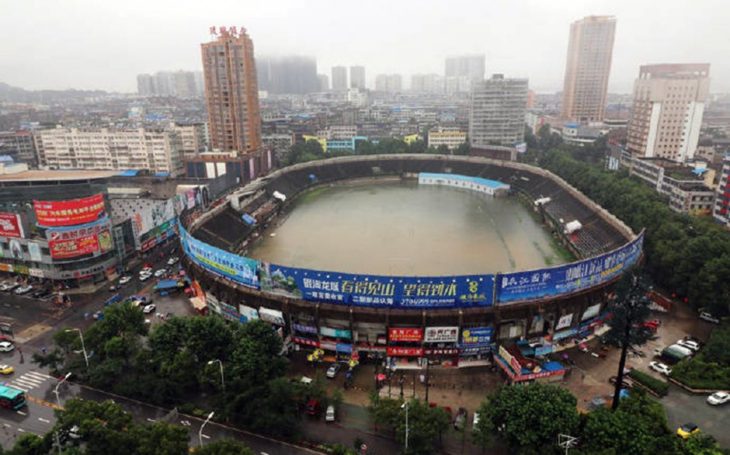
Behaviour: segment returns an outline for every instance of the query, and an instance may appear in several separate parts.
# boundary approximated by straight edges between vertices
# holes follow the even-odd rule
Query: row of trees
[[[74,399],[67,402],[64,409],[56,411],[57,421],[53,428],[43,436],[27,433],[18,438],[13,448],[1,453],[9,455],[45,455],[51,453],[61,453],[65,455],[125,455],[129,454],[146,455],[183,455],[189,452],[189,435],[187,430],[183,427],[163,422],[156,422],[149,424],[138,423],[118,405],[111,401],[99,402]],[[237,441],[229,440],[220,440],[196,449],[195,453],[201,455],[253,455],[253,451]],[[74,437],[69,434],[75,426]]]
[[[721,389],[726,390],[730,389],[730,325],[725,325],[713,330],[707,343],[701,351],[692,358],[685,359],[676,365],[672,370],[671,376],[693,388],[702,389]]]
[[[452,152],[444,145],[437,147],[430,147],[422,140],[418,140],[408,143],[400,139],[389,138],[378,141],[363,140],[357,142],[354,154],[361,155],[418,153],[468,155],[471,147],[465,142]],[[282,160],[282,165],[287,166],[299,163],[339,156],[349,155],[353,153],[341,151],[324,151],[321,144],[316,139],[303,142],[299,142],[293,145]]]
[[[540,164],[561,177],[621,219],[636,231],[646,228],[647,233],[645,241],[646,267],[654,282],[680,296],[686,297],[694,307],[707,309],[719,317],[730,313],[730,282],[727,278],[730,274],[730,235],[709,218],[693,217],[673,212],[662,197],[649,187],[631,177],[625,172],[607,172],[601,168],[576,159],[566,150],[552,150],[543,156]]]
[[[282,349],[282,338],[266,322],[254,321],[244,324],[231,324],[217,317],[175,317],[149,330],[141,310],[127,303],[106,308],[103,320],[97,322],[85,332],[86,350],[92,353],[88,370],[78,351],[81,347],[77,333],[61,331],[55,334],[56,348],[44,355],[34,354],[34,361],[55,370],[59,375],[71,371],[76,379],[97,388],[163,406],[178,406],[181,411],[202,415],[206,413],[202,408],[215,407],[216,417],[259,432],[279,437],[293,438],[298,434],[300,409],[309,398],[327,399],[324,387],[293,382],[284,377],[288,361],[279,355]]]
[[[600,408],[586,414],[578,413],[576,398],[567,390],[558,386],[538,384],[522,386],[508,386],[500,388],[483,402],[479,409],[480,419],[473,431],[474,442],[485,449],[494,443],[495,437],[508,446],[511,453],[536,454],[563,453],[564,449],[558,448],[558,436],[562,434],[577,437],[577,441],[570,454],[699,455],[720,455],[724,453],[710,436],[699,434],[684,442],[675,436],[668,427],[665,413],[661,404],[639,391],[633,391],[629,397],[622,399],[617,409]]]

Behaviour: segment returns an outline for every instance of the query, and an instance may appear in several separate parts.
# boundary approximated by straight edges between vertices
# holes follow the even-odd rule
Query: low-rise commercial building
[[[454,150],[467,141],[467,133],[462,131],[449,129],[439,129],[428,132],[428,147],[438,148],[439,146],[444,145],[450,149],[448,150]]]

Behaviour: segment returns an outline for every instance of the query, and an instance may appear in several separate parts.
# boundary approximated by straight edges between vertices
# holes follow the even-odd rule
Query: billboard
[[[320,333],[322,336],[334,338],[347,338],[347,339],[351,338],[351,334],[350,330],[326,327],[322,326],[320,329]]]
[[[598,315],[600,311],[600,308],[601,304],[599,303],[591,306],[587,307],[583,314],[581,318],[581,321],[585,321]]]
[[[82,226],[67,228],[51,228],[46,231],[46,235],[48,239],[50,254],[53,259],[66,259],[91,254],[97,254],[104,253],[112,249],[113,241],[111,233],[111,221],[106,217],[101,220]]]
[[[389,328],[388,333],[388,338],[390,342],[398,341],[401,342],[421,342],[423,335],[423,330],[420,328]]]
[[[493,334],[493,327],[472,327],[462,329],[462,338],[461,345],[465,347],[469,347],[489,345],[491,342]]]
[[[554,330],[557,331],[571,326],[573,318],[573,313],[569,313],[571,314],[564,315],[560,317],[558,322],[556,325]]]
[[[505,303],[550,297],[571,293],[595,286],[615,278],[637,262],[641,255],[643,239],[643,231],[636,239],[620,248],[602,255],[576,262],[555,267],[530,271],[499,274],[497,280],[497,302]]]
[[[28,242],[27,246],[29,254],[31,261],[40,262],[42,261],[42,257],[41,248],[39,244],[35,242]]]
[[[261,272],[261,290],[305,300],[355,306],[403,308],[409,309],[432,308],[480,307],[492,306],[493,275],[475,275],[444,277],[414,277],[365,275],[320,271],[262,263]]]
[[[24,238],[24,233],[22,225],[19,214],[13,213],[4,212],[0,212],[0,236],[9,237],[20,238]]]
[[[33,201],[36,216],[38,224],[42,226],[69,226],[89,223],[97,220],[104,214],[105,208],[103,194],[100,193],[89,197],[77,199],[57,201]]]
[[[458,341],[458,327],[454,326],[450,327],[426,327],[424,335],[424,342],[435,343],[450,343]]]
[[[160,201],[152,205],[146,207],[133,215],[132,220],[133,229],[138,237],[154,229],[175,218],[175,202],[173,197],[164,201]]]
[[[256,273],[258,266],[258,261],[230,253],[218,248],[209,245],[194,238],[179,224],[181,238],[185,253],[195,262],[202,267],[212,272],[229,279],[237,283],[256,288],[258,287],[258,278]]]

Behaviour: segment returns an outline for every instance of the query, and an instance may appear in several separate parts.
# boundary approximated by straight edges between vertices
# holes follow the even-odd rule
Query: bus
[[[4,385],[0,385],[0,407],[8,409],[18,410],[26,405],[25,393],[21,390],[17,389]]]

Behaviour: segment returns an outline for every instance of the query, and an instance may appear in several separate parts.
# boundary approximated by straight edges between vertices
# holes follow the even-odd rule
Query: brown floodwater
[[[388,275],[449,275],[487,273],[530,269],[564,263],[549,235],[520,202],[511,197],[494,197],[462,189],[418,184],[414,181],[397,181],[390,180],[362,183],[343,183],[315,189],[297,198],[290,210],[253,245],[247,256],[277,264],[321,270]]]

